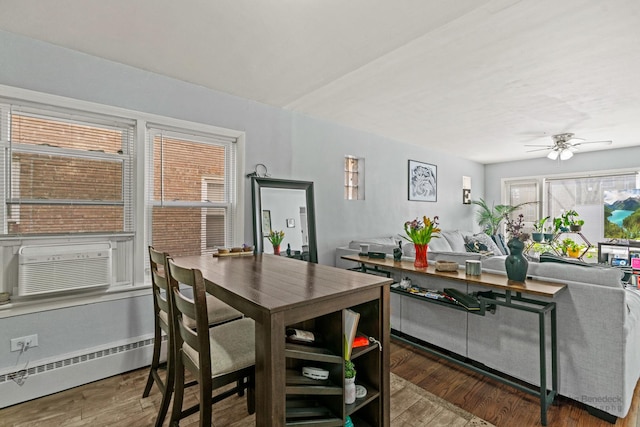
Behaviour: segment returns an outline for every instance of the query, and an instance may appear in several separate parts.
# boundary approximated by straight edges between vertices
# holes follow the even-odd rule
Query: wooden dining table
[[[209,293],[240,311],[255,321],[256,392],[256,426],[284,426],[286,417],[285,340],[285,326],[305,321],[373,300],[379,300],[381,343],[380,404],[379,425],[389,426],[389,347],[390,343],[389,300],[390,279],[268,254],[259,254],[248,256],[213,257],[209,255],[177,257],[174,261],[183,267],[199,269],[202,273]]]

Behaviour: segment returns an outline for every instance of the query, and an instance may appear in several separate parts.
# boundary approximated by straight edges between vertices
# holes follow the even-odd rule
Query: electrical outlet
[[[21,351],[25,351],[31,348],[38,346],[38,334],[32,334],[34,335],[25,336],[17,338],[11,339],[11,347],[10,351],[12,352]]]

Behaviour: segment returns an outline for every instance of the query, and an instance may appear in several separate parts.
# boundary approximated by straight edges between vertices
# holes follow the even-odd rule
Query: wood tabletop
[[[190,256],[174,258],[176,264],[189,268],[196,268],[202,271],[205,280],[215,283],[219,290],[242,300],[246,304],[272,313],[285,310],[297,306],[320,302],[341,296],[347,296],[368,289],[372,289],[391,284],[392,280],[377,276],[369,275],[328,266],[267,254],[260,254],[254,256],[232,257]]]
[[[431,261],[426,269],[419,269],[414,267],[413,261],[395,261],[391,258],[379,259],[356,255],[347,255],[340,257],[343,259],[363,263],[367,265],[421,274],[465,282],[471,285],[476,285],[500,289],[507,291],[512,291],[553,298],[556,294],[565,289],[567,285],[563,283],[527,279],[525,283],[516,283],[508,281],[506,275],[495,274],[491,273],[483,273],[477,276],[473,275],[466,275],[465,271],[461,269],[452,272],[438,271],[435,268],[435,261]]]

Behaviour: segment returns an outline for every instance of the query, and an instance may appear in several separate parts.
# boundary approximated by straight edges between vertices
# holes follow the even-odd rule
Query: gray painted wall
[[[358,237],[400,234],[404,221],[423,215],[439,215],[444,228],[474,229],[472,206],[462,204],[462,175],[472,177],[472,197],[483,195],[484,169],[482,165],[422,148],[401,143],[226,94],[34,40],[0,31],[0,84],[244,131],[246,135],[245,169],[250,173],[258,162],[267,165],[271,177],[314,181],[315,187],[319,261],[324,264],[333,264],[334,248]],[[32,362],[152,332],[151,296],[88,305],[2,319],[0,331],[0,370],[16,364],[15,353],[9,353],[9,338],[35,333],[39,334],[40,346],[29,354]],[[408,158],[438,165],[438,202],[408,202],[407,197]],[[366,162],[366,201],[349,202],[343,199],[343,178],[344,156],[348,154],[364,157]],[[250,182],[245,181],[245,241],[252,241]]]
[[[496,204],[501,202],[501,182],[503,178],[509,178],[539,176],[548,176],[564,174],[580,173],[586,171],[591,172],[630,168],[640,169],[640,146],[636,147],[611,150],[581,153],[577,153],[569,160],[560,162],[550,160],[546,158],[493,164],[485,166],[485,193],[487,202],[495,202]]]

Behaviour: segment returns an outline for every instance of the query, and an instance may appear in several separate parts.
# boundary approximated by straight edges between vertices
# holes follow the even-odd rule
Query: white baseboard
[[[0,375],[0,409],[34,399],[55,393],[149,365],[151,361],[153,350],[153,339],[144,340],[91,352],[83,355],[44,364],[35,364],[27,369],[28,374],[21,386],[13,380],[12,374]]]

